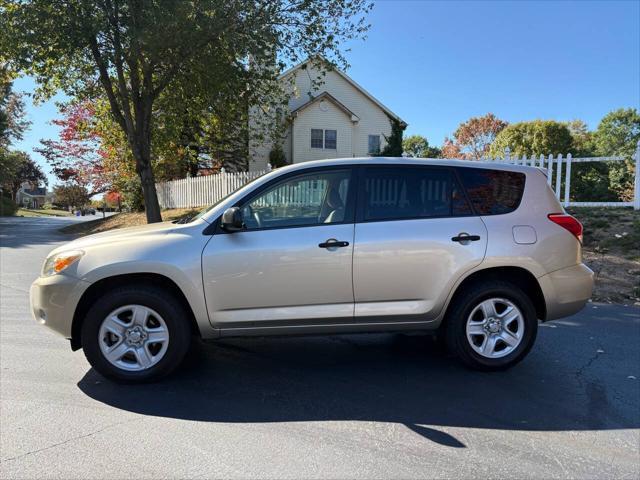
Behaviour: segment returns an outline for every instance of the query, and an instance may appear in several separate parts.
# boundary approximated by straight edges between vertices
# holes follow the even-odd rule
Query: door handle
[[[457,236],[451,238],[452,241],[461,243],[465,243],[471,241],[476,241],[480,240],[480,236],[478,235],[470,235],[466,233],[462,232],[464,233],[461,233]]]
[[[345,247],[349,246],[349,242],[345,241],[339,241],[335,239],[328,239],[327,241],[319,244],[318,246],[321,248],[328,248]]]

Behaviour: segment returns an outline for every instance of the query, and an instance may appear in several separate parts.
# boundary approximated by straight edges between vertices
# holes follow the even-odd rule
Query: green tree
[[[270,105],[274,94],[282,90],[276,78],[285,61],[294,62],[303,57],[320,53],[346,65],[341,49],[344,41],[363,36],[368,28],[364,15],[372,8],[367,0],[327,0],[305,1],[277,0],[203,0],[196,2],[165,0],[142,2],[138,0],[3,0],[0,4],[0,48],[18,70],[34,76],[40,83],[40,96],[50,96],[59,89],[80,100],[106,96],[114,120],[125,135],[143,189],[147,222],[161,221],[152,162],[152,131],[158,98],[164,93],[186,91],[193,97],[214,96],[208,105],[225,105],[225,99],[240,97],[245,105]]]
[[[18,191],[22,183],[26,182],[30,182],[36,185],[48,183],[46,176],[38,164],[31,159],[27,153],[20,151],[12,151],[6,150],[4,153],[0,151],[0,170],[2,173],[2,186],[11,192],[11,198],[15,200]]]
[[[610,189],[609,174],[610,165],[605,162],[574,163],[571,172],[571,201],[613,201],[617,199],[615,193]],[[593,134],[585,122],[579,119],[575,119],[565,123],[570,132],[572,139],[572,144],[570,152],[574,157],[591,157],[596,156]]]
[[[54,187],[53,191],[55,203],[66,208],[73,207],[80,208],[89,202],[89,197],[87,189],[80,185],[61,185]]]
[[[508,146],[512,155],[524,155],[529,156],[542,154],[547,155],[567,154],[571,151],[573,138],[569,129],[564,123],[553,121],[534,120],[534,121],[521,122],[509,125],[500,132],[496,137],[490,148],[491,156],[502,158]]]
[[[633,108],[619,109],[611,112],[606,115],[602,119],[594,133],[594,141],[597,154],[603,156],[624,156],[630,158],[635,152],[638,140],[640,140],[640,115],[637,109]]]
[[[610,188],[624,201],[629,201],[633,199],[633,182],[635,171],[635,163],[632,158],[637,147],[637,143],[640,139],[640,115],[636,108],[621,109],[606,114],[602,119],[593,135],[593,139],[596,154],[600,156],[625,156],[625,162],[617,162],[609,166],[609,174]]]
[[[13,75],[6,66],[0,63],[0,148],[7,148],[13,140],[21,140],[24,132],[28,128],[30,124],[25,117],[25,106],[22,94],[14,92],[12,83]]]
[[[593,132],[589,131],[587,124],[583,121],[579,119],[575,119],[565,123],[572,137],[572,144],[570,152],[575,157],[587,157],[596,155]]]
[[[4,139],[5,139],[8,128],[8,115],[6,111],[6,103],[10,90],[11,83],[8,74],[4,68],[0,67],[0,145],[2,144]]]
[[[440,158],[442,153],[440,149],[436,147],[431,147],[427,139],[420,135],[411,135],[411,136],[404,138],[402,145],[404,154],[410,157],[419,158]]]
[[[403,132],[406,127],[406,125],[394,118],[390,118],[391,128],[391,134],[388,136],[385,135],[386,143],[379,156],[396,157],[401,157],[403,152]]]
[[[12,183],[17,173],[20,166],[21,160],[20,156],[11,151],[0,147],[0,185],[10,193],[12,190]]]

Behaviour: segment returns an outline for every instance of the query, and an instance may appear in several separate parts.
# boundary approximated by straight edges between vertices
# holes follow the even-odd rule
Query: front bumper
[[[580,311],[591,297],[593,291],[594,281],[594,272],[582,263],[571,267],[564,268],[550,273],[538,278],[546,303],[546,316],[545,320],[552,320],[572,315]]]
[[[82,295],[90,285],[90,283],[64,274],[60,274],[47,277],[39,277],[30,287],[30,302],[32,314],[35,320],[67,338],[71,338],[73,317],[77,305]]]

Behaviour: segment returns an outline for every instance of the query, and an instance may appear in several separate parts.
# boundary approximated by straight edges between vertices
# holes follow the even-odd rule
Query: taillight
[[[572,216],[567,214],[558,213],[556,214],[549,214],[548,217],[551,221],[564,228],[574,235],[582,244],[583,236],[583,226],[577,219]]]

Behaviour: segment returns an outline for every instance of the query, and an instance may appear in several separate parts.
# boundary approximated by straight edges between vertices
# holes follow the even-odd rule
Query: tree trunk
[[[162,222],[161,212],[159,204],[151,162],[151,104],[150,101],[143,113],[144,106],[137,106],[138,116],[135,133],[129,137],[132,150],[136,163],[136,170],[140,178],[143,194],[147,223],[151,223]]]
[[[161,212],[158,199],[153,172],[152,170],[150,161],[148,161],[143,164],[138,166],[138,173],[141,181],[143,193],[147,223],[151,223],[162,222]]]

